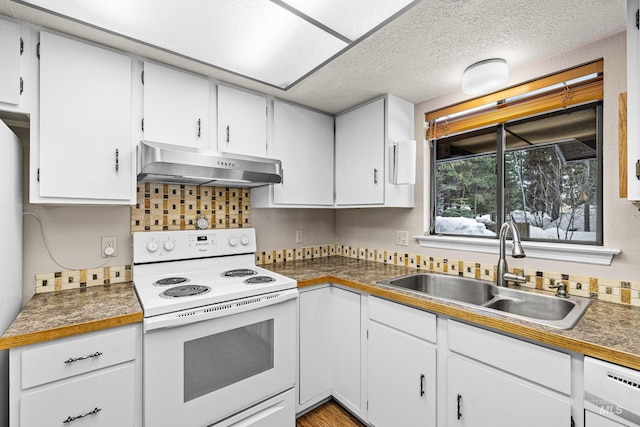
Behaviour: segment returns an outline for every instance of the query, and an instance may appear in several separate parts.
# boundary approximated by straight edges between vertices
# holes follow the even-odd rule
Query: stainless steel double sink
[[[497,313],[559,329],[572,329],[580,319],[591,303],[589,299],[581,297],[571,296],[567,298],[541,294],[530,291],[497,286],[493,283],[476,279],[432,273],[417,273],[388,280],[376,282],[382,285],[414,291],[436,299],[440,299],[474,307],[479,309]]]

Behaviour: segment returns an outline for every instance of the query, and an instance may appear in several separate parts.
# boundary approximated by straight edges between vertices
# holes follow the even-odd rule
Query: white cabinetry
[[[331,306],[331,288],[329,284],[324,286],[304,289],[300,289],[299,298],[299,360],[297,412],[313,405],[331,396]]]
[[[366,373],[363,350],[363,338],[361,296],[359,293],[347,291],[335,286],[332,290],[332,385],[334,398],[349,410],[363,419],[366,419],[366,389],[365,385]]]
[[[218,151],[261,157],[267,157],[267,101],[265,97],[223,85],[217,85],[217,124],[218,132],[217,147]]]
[[[41,31],[40,36],[40,75],[39,116],[35,122],[32,115],[30,197],[32,203],[134,204],[135,200],[135,146],[133,142],[132,111],[132,60],[127,56],[88,44]]]
[[[335,192],[335,203],[337,207],[379,206],[402,207],[413,207],[414,197],[413,192],[414,184],[392,184],[394,172],[394,142],[413,139],[414,113],[413,105],[391,95],[383,97],[336,116]]]
[[[252,192],[252,203],[254,207],[333,207],[334,121],[334,117],[277,100],[275,100],[273,112],[273,138],[271,146],[271,157],[281,160],[283,172],[283,182],[275,185],[255,188]]]
[[[326,285],[300,290],[299,303],[299,367],[297,412],[299,413],[332,396],[352,412],[366,420],[366,395],[365,391],[366,369],[366,358],[362,343],[365,338],[363,332],[361,294]]]
[[[74,421],[93,426],[141,426],[141,370],[135,361],[139,359],[140,349],[137,343],[141,342],[140,328],[137,324],[28,346],[10,349],[10,391],[9,414],[11,427],[36,427],[57,426],[70,423]]]
[[[28,72],[28,55],[25,53],[29,51],[29,29],[27,25],[3,19],[0,19],[0,57],[2,60],[0,63],[0,110],[19,111],[26,111],[26,106],[23,100],[26,94],[24,93],[25,85],[29,79]]]
[[[436,347],[432,344],[436,339],[436,315],[370,296],[368,306],[369,315],[368,330],[368,421],[377,427],[412,426],[436,426]]]
[[[453,321],[448,321],[448,336],[450,354],[447,359],[446,379],[447,383],[446,414],[447,426],[510,427],[515,425],[523,427],[556,426],[570,426],[571,419],[571,357],[566,354]]]
[[[210,128],[210,82],[206,78],[145,61],[143,82],[144,86],[144,139],[146,140],[206,149],[208,145]]]

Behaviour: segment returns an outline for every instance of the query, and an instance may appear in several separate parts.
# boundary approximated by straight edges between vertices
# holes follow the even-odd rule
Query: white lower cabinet
[[[68,425],[103,427],[120,426],[125,427],[142,425],[141,377],[140,358],[141,329],[139,325],[130,325],[11,349],[9,353],[10,363],[9,414],[10,427],[42,427]]]
[[[332,396],[353,413],[361,418],[366,420],[366,397],[364,381],[366,377],[365,355],[362,344],[364,337],[362,326],[362,296],[358,293],[348,291],[325,284],[313,288],[300,290],[299,299],[299,347],[297,397],[296,413],[301,413]]]
[[[301,290],[299,301],[299,365],[297,413],[303,413],[324,400],[332,397],[353,414],[373,427],[417,426],[460,427],[568,427],[585,425],[583,399],[584,385],[582,373],[583,356],[556,350],[377,297],[347,290],[341,287],[325,284]],[[586,427],[610,427],[598,418],[588,414]]]
[[[376,298],[369,298],[368,347],[368,421],[376,427],[413,426],[436,426],[436,347],[424,339],[426,335],[435,337],[435,315]]]
[[[446,427],[458,426],[463,427],[510,427],[571,426],[572,406],[571,355],[451,320],[447,320],[448,355],[446,361]]]
[[[448,357],[447,376],[447,426],[510,427],[570,426],[571,407],[569,402],[495,371],[455,356]]]

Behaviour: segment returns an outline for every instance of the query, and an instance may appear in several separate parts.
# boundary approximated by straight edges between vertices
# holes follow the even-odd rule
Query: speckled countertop
[[[25,306],[14,321],[0,338],[0,350],[36,343],[78,334],[142,321],[143,313],[132,283],[123,283],[78,289],[59,291],[48,293],[36,294]]]
[[[382,297],[517,336],[612,362],[636,369],[640,369],[640,334],[636,333],[640,325],[640,308],[594,300],[582,318],[572,330],[559,330],[516,319],[495,313],[488,312],[453,303],[439,301],[411,291],[401,291],[375,284],[376,282],[407,274],[416,273],[416,269],[344,257],[335,256],[306,260],[290,261],[262,266],[270,270],[296,279],[300,288],[323,283],[330,282],[370,294]]]
[[[635,369],[640,369],[640,334],[636,333],[640,325],[640,308],[598,301],[594,301],[578,324],[572,330],[559,330],[450,302],[439,301],[417,293],[406,290],[401,291],[380,285],[375,282],[407,274],[416,273],[416,269],[338,256],[306,260],[290,261],[262,266],[268,269],[296,279],[300,288],[328,282],[409,305],[520,337],[616,363]],[[0,350],[143,321],[143,312],[131,283],[125,283],[34,295],[0,339]]]

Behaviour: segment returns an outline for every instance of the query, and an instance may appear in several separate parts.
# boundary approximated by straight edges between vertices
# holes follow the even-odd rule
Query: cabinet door
[[[446,412],[447,426],[511,427],[570,426],[571,412],[570,403],[545,392],[478,365],[453,356],[449,356],[447,370],[447,401]]]
[[[135,182],[131,172],[134,149],[132,142],[131,109],[132,100],[131,79],[131,59],[126,56],[81,42],[42,32],[40,36],[40,59],[39,181],[39,196],[53,198],[58,197],[116,201],[129,204]]]
[[[341,115],[336,118],[336,205],[357,205],[380,204],[384,202],[384,118],[384,100],[380,99]]]
[[[208,148],[209,122],[209,106],[210,84],[207,79],[145,61],[144,66],[144,136],[145,140],[167,143],[199,148]]]
[[[332,292],[332,357],[332,373],[333,395],[338,401],[355,413],[362,416],[363,406],[363,399],[361,383],[362,379],[361,335],[361,298],[360,294],[333,287]]]
[[[267,132],[266,128],[267,122],[267,103],[264,97],[219,84],[217,97],[218,105],[218,151],[261,157],[266,157]]]
[[[414,426],[436,426],[436,350],[434,346],[413,336],[374,321],[369,321],[368,334],[368,412],[369,422],[377,427]]]
[[[298,389],[299,395],[298,402],[301,406],[315,398],[319,401],[331,395],[331,301],[331,287],[327,286],[321,288],[300,292],[299,297],[299,374]]]
[[[273,157],[282,161],[283,175],[283,182],[279,185],[274,185],[274,203],[281,204],[316,205],[333,206],[333,135],[334,122],[333,117],[289,104],[275,101],[274,106],[274,126]]]
[[[0,65],[0,102],[11,104],[19,104],[21,92],[20,73],[21,56],[20,43],[20,26],[15,23],[0,19],[0,58],[2,58]]]

